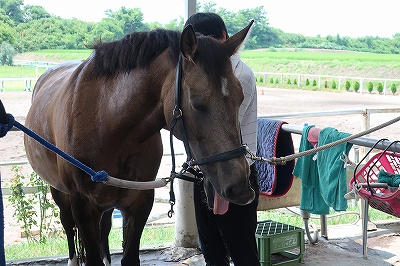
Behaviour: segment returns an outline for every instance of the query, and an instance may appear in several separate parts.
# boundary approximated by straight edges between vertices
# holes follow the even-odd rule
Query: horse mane
[[[180,52],[179,46],[181,33],[182,32],[162,29],[157,29],[150,31],[134,32],[125,36],[120,40],[108,42],[99,42],[91,47],[94,49],[93,60],[95,67],[95,72],[100,76],[111,76],[117,73],[124,72],[128,72],[136,68],[142,68],[149,64],[154,58],[167,48],[169,49],[169,55],[172,62],[177,62],[178,56]],[[197,34],[198,44],[196,55],[194,60],[203,67],[204,71],[218,83],[218,80],[222,75],[226,66],[224,65],[228,57],[221,44],[213,38]]]
[[[108,42],[99,42],[92,46],[94,50],[94,56],[93,60],[95,65],[95,70],[98,75],[103,75],[110,76],[116,73],[124,72],[124,71],[128,72],[133,69],[138,68],[143,68],[165,49],[169,48],[171,58],[175,58],[176,62],[177,60],[179,52],[179,42],[181,33],[177,31],[158,29],[151,31],[134,32],[125,36],[120,40]]]

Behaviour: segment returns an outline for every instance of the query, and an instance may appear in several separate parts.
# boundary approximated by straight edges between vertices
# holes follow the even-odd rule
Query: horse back
[[[148,181],[155,178],[162,156],[162,145],[159,130],[149,130],[151,122],[158,126],[160,122],[148,115],[146,109],[142,107],[146,101],[146,82],[141,71],[133,71],[129,74],[121,74],[111,78],[98,77],[93,74],[93,66],[90,59],[83,61],[77,61],[64,63],[45,72],[38,81],[35,88],[31,107],[26,120],[26,125],[34,131],[62,150],[81,161],[96,171],[104,170],[113,176],[128,180]],[[25,144],[28,158],[34,170],[52,186],[64,192],[68,192],[71,188],[93,190],[97,189],[88,175],[81,173],[77,168],[36,143],[31,139],[25,137]],[[148,109],[155,110],[150,105]]]

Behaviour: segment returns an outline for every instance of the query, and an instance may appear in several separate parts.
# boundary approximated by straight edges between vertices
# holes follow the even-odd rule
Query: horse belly
[[[27,115],[25,123],[27,127],[40,136],[51,143],[62,149],[59,144],[55,142],[54,133],[60,125],[56,123],[63,119],[61,117],[55,118],[55,110],[61,114],[64,107],[63,101],[55,101],[61,97],[63,87],[59,77],[52,82],[48,82],[57,73],[57,69],[44,74],[45,79],[39,80],[35,87],[32,104]],[[27,157],[33,169],[36,173],[53,187],[61,191],[66,192],[68,191],[60,176],[57,162],[59,159],[54,153],[41,145],[33,139],[26,135],[24,137],[24,141]]]

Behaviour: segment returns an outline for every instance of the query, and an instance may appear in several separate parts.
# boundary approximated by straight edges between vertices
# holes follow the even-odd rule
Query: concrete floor
[[[400,265],[400,221],[394,222],[377,222],[377,230],[368,233],[368,257],[364,258],[362,252],[362,239],[360,226],[356,225],[352,225],[332,226],[328,227],[328,233],[329,239],[320,238],[316,244],[309,244],[306,240],[304,259],[304,265],[311,266],[321,265],[332,266],[354,266],[365,265],[367,266]],[[176,265],[177,266],[189,265],[194,266],[205,265],[203,257],[197,249],[188,249],[168,247],[159,247],[157,248],[142,250],[140,255],[141,265],[146,266]],[[67,262],[65,257],[55,257],[32,260],[8,261],[6,265],[30,265],[34,266],[39,265],[54,265],[67,266]],[[112,265],[120,265],[121,256],[120,252],[114,252],[112,259]]]

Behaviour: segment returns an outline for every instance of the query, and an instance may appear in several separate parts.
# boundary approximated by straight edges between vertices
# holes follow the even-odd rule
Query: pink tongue
[[[215,191],[214,193],[214,206],[213,210],[214,214],[218,214],[221,215],[225,214],[228,210],[229,206],[229,201],[222,199]]]

